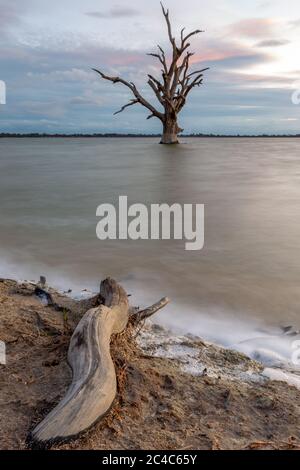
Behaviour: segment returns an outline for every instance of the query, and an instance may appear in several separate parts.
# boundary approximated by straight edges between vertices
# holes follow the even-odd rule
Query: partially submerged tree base
[[[164,130],[161,139],[160,144],[178,144],[179,142],[178,137],[178,133],[182,132],[183,130],[175,123],[171,122],[164,125]]]
[[[104,303],[98,307],[90,309],[83,317],[76,328],[71,339],[68,354],[68,361],[73,373],[72,382],[65,396],[60,402],[31,433],[28,439],[30,446],[34,448],[48,448],[57,443],[66,442],[77,437],[89,429],[97,422],[106,415],[113,403],[117,393],[117,384],[115,368],[111,357],[110,346],[112,336],[124,332],[127,327],[137,326],[167,304],[169,300],[165,298],[143,311],[129,309],[128,297],[124,289],[112,279],[107,279],[101,283],[100,295]]]
[[[160,144],[166,144],[170,145],[174,144],[178,144],[181,142],[179,142],[177,134],[171,133],[166,133],[162,135],[161,139]]]

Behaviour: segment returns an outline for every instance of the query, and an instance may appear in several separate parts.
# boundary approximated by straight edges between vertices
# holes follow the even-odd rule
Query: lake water
[[[96,291],[101,279],[109,275],[118,279],[133,296],[133,303],[145,305],[168,295],[173,303],[156,317],[164,323],[230,345],[261,334],[280,334],[280,326],[300,327],[300,139],[183,139],[183,145],[170,147],[157,145],[158,138],[112,139],[108,138],[26,139],[0,139],[0,236],[1,276],[36,279],[42,274],[55,286],[76,291],[86,288]],[[119,195],[127,195],[130,203],[192,203],[205,204],[205,247],[201,252],[185,252],[183,241],[99,241],[96,237],[96,207],[102,203],[117,203]]]

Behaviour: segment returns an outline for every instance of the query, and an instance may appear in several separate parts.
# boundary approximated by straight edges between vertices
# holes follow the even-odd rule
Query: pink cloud
[[[229,27],[230,32],[241,37],[254,38],[265,38],[270,36],[274,34],[274,30],[275,20],[268,18],[253,18],[249,19],[243,20],[233,24]]]
[[[216,62],[223,61],[227,59],[235,59],[241,58],[248,59],[254,58],[256,55],[258,62],[263,57],[266,61],[269,57],[266,53],[262,54],[261,51],[257,52],[251,48],[245,46],[236,42],[225,41],[223,38],[219,40],[214,42],[208,41],[201,46],[201,48],[197,47],[196,46],[195,50],[201,50],[201,52],[195,54],[191,59],[191,63],[195,64],[204,62]]]
[[[206,48],[200,54],[196,53],[191,59],[191,63],[194,64],[207,61],[208,62],[225,60],[226,59],[240,56],[245,54],[245,51],[240,51],[242,50],[232,48],[230,51],[230,49],[226,50],[215,48]]]
[[[145,53],[136,52],[120,51],[113,51],[111,55],[107,57],[107,59],[106,63],[111,66],[127,66],[137,64],[143,62],[145,62]]]

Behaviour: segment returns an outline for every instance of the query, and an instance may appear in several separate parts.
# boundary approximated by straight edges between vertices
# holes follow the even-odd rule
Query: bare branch
[[[190,46],[192,44],[188,43],[186,44],[183,46],[182,46],[181,50],[181,54],[187,50]]]
[[[177,112],[178,113],[179,113],[185,104],[186,102],[187,97],[190,92],[194,87],[202,85],[203,81],[203,74],[199,74],[201,75],[197,75],[193,81],[188,85],[186,85],[180,95],[177,96],[180,98],[179,100],[176,108]]]
[[[136,99],[132,99],[129,103],[125,105],[118,111],[113,114],[116,115],[120,113],[126,109],[126,108],[136,104],[140,102]]]
[[[108,80],[114,83],[114,84],[119,82],[123,84],[131,89],[132,89],[132,85],[128,82],[124,80],[119,77],[111,77],[106,75],[99,70],[94,68],[92,70],[99,74],[103,79]]]
[[[156,85],[158,90],[163,91],[164,91],[163,88],[163,86],[159,80],[158,80],[150,74],[148,74],[149,79],[153,81]]]
[[[182,62],[182,64],[180,68],[180,77],[183,71],[183,76],[184,77],[180,78],[180,82],[182,85],[183,88],[187,77],[187,71],[188,73],[190,59],[193,55],[193,53],[189,52],[188,52],[184,58]]]
[[[161,2],[162,11],[166,21],[167,25],[169,39],[173,47],[173,50],[176,49],[175,38],[173,37],[171,25],[169,17],[169,10],[166,10]]]
[[[184,36],[183,35],[186,28],[184,28],[186,27],[182,28],[181,33],[181,41],[183,45],[184,40]]]
[[[130,89],[139,103],[151,111],[151,113],[161,120],[165,119],[164,118],[164,115],[160,112],[143,97],[137,89],[134,83],[133,82],[129,82],[119,77],[111,77],[106,75],[100,71],[96,69],[92,69],[96,72],[104,79],[110,81],[114,83],[120,83],[124,85]]]
[[[205,68],[197,71],[195,71],[187,75],[188,79],[189,78],[194,75],[197,74],[203,73],[204,72],[208,70],[209,70],[209,68]]]
[[[158,49],[159,49],[163,56],[165,56],[165,52],[164,51],[160,45],[157,45]]]
[[[173,76],[173,80],[170,91],[171,98],[173,98],[177,87],[178,85],[181,69],[180,67],[175,67],[175,70]]]
[[[166,73],[167,75],[167,67],[166,60],[164,55],[160,56],[159,54],[153,53],[149,53],[146,55],[151,56],[157,58],[163,66],[164,70],[163,69],[162,73]]]
[[[194,87],[200,84],[198,82],[202,83],[203,74],[198,74],[200,75],[197,75],[191,83],[192,84],[189,84],[185,93],[186,97],[187,95],[187,93]]]
[[[133,314],[131,318],[134,323],[139,323],[144,320],[145,320],[153,315],[158,311],[163,308],[168,304],[170,303],[170,299],[166,298],[161,299],[161,300],[150,307],[146,309]]]
[[[153,53],[148,53],[145,55],[152,56],[159,59],[161,62],[161,58],[159,54]]]
[[[163,99],[159,89],[156,85],[152,78],[151,77],[148,81],[149,86],[151,87],[160,103],[164,106],[164,99]]]
[[[205,31],[200,30],[197,30],[193,31],[183,38],[183,43],[184,43],[190,38],[193,36],[204,32]]]
[[[162,49],[160,45],[157,46],[161,53],[161,57],[160,60],[163,66],[164,70],[164,71],[167,75],[167,65],[165,53],[163,49]]]

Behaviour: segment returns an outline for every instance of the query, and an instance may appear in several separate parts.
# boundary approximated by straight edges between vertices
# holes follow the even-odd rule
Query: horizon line
[[[0,132],[0,138],[17,137],[88,137],[98,137],[103,138],[116,137],[120,138],[139,137],[145,137],[149,138],[154,137],[161,137],[161,133],[119,133],[115,132],[97,133],[57,133],[35,132]],[[190,133],[188,134],[180,134],[179,137],[185,138],[192,137],[206,137],[239,138],[247,137],[250,138],[284,138],[299,138],[300,134],[274,134],[270,133],[254,134],[229,134],[207,133]]]

